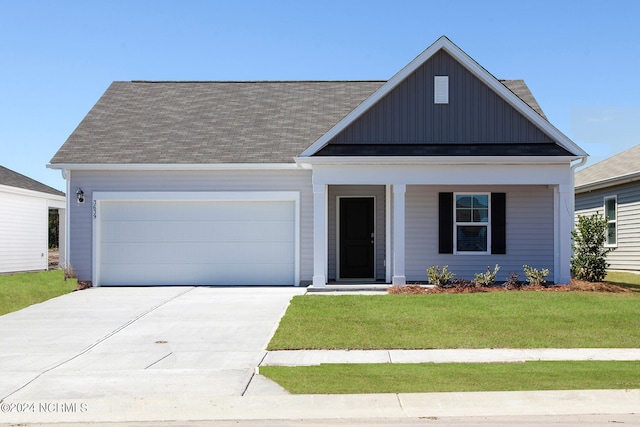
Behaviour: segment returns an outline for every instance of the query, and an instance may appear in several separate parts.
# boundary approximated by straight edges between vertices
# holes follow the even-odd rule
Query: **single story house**
[[[578,215],[588,216],[599,213],[607,219],[608,227],[607,239],[605,246],[615,248],[607,257],[610,269],[615,270],[640,272],[640,144],[630,149],[576,172],[575,177],[575,199],[576,221]]]
[[[49,236],[48,221],[50,209],[57,209],[60,214],[60,234],[59,245],[61,252],[65,251],[64,231],[66,202],[64,193],[46,185],[0,165],[0,273],[48,270],[48,248]]]
[[[62,170],[72,197],[68,198],[70,244],[68,256],[80,280],[92,281],[94,286],[125,285],[311,285],[322,288],[329,282],[373,281],[396,284],[425,280],[427,267],[446,264],[458,277],[469,278],[498,263],[504,272],[521,271],[523,264],[550,269],[552,281],[569,283],[570,233],[573,223],[573,162],[588,155],[547,120],[522,80],[498,80],[447,38],[443,36],[387,81],[113,82],[47,166]]]

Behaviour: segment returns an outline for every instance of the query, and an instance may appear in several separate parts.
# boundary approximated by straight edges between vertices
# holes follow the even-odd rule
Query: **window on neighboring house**
[[[506,193],[459,193],[441,192],[439,196],[439,253],[446,254],[506,254]]]
[[[616,195],[611,197],[605,197],[604,202],[605,217],[607,221],[607,237],[606,246],[617,246],[617,199]]]

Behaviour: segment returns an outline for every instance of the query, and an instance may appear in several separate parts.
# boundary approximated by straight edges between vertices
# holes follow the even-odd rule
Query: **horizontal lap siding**
[[[0,273],[21,271],[44,270],[48,268],[48,208],[46,200],[34,197],[12,194],[0,193]]]
[[[425,186],[411,185],[407,187],[406,204],[406,276],[409,281],[427,281],[426,270],[431,265],[449,266],[449,270],[455,273],[458,278],[473,279],[475,273],[485,272],[488,266],[500,265],[497,281],[503,281],[512,272],[517,272],[523,280],[522,264],[526,264],[538,268],[548,268],[552,278],[554,260],[553,191],[544,186],[467,186],[463,187],[451,186]],[[438,192],[506,192],[506,213],[507,253],[503,255],[459,255],[438,253]]]
[[[222,191],[300,191],[300,281],[311,281],[313,274],[313,195],[311,185],[311,171],[293,170],[290,171],[168,171],[158,172],[148,171],[144,172],[100,171],[95,172],[83,171],[73,171],[71,175],[71,188],[74,193],[79,186],[84,191],[86,199],[84,204],[70,203],[70,218],[71,222],[70,237],[71,262],[80,280],[92,281],[92,193],[96,191],[116,192],[121,191],[136,192],[159,191],[175,192]]]
[[[604,216],[604,197],[617,196],[618,210],[618,244],[616,249],[607,255],[607,260],[610,264],[609,268],[615,270],[625,270],[640,271],[640,183],[636,182],[576,195],[576,222],[578,215],[592,215],[597,212]]]

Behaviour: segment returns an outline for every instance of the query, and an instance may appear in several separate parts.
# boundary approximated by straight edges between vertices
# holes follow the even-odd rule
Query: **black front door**
[[[339,214],[340,262],[340,278],[374,278],[374,198],[340,198]]]

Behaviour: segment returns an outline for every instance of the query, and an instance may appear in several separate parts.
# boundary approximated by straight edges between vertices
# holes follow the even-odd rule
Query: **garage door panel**
[[[208,201],[204,202],[166,202],[110,201],[101,203],[98,259],[99,285],[239,285],[292,285],[295,277],[295,246],[296,232],[295,203],[291,201],[245,202]]]
[[[246,266],[242,264],[174,264],[170,266],[160,264],[155,267],[157,275],[153,276],[144,273],[141,266],[133,264],[108,269],[103,275],[101,286],[178,286],[182,285],[197,286],[227,285],[231,286],[244,285],[270,285],[274,286],[291,285],[291,281],[283,280],[280,266],[266,265],[258,270],[247,271]],[[293,269],[293,263],[288,268]]]
[[[257,242],[272,241],[294,242],[295,232],[291,225],[291,221],[271,221],[257,220],[248,222],[232,221],[228,222],[218,221],[151,221],[147,222],[141,221],[104,221],[102,225],[102,242],[125,242],[134,243],[143,241],[150,242],[206,242],[212,240],[230,242],[238,241],[239,235],[243,234],[242,241],[252,240]],[[197,233],[190,232],[195,225],[201,231]]]

